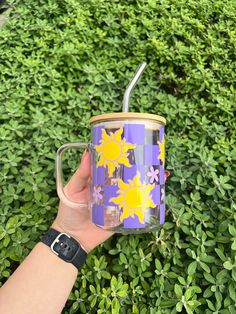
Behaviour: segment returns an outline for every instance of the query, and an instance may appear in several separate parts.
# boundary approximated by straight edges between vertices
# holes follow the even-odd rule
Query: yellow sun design
[[[100,166],[108,167],[109,176],[111,177],[115,169],[119,167],[119,164],[123,164],[127,167],[131,167],[131,166],[128,159],[128,155],[127,151],[136,147],[135,145],[128,143],[127,143],[125,139],[121,140],[121,136],[123,132],[123,128],[121,128],[115,132],[108,135],[104,129],[102,129],[102,138],[100,141],[100,145],[96,145],[95,148],[98,153],[99,157],[98,164],[97,162],[97,167]]]
[[[158,157],[162,160],[164,166],[165,162],[165,139],[163,138],[162,142],[158,141],[158,143],[160,148],[160,152]]]
[[[136,214],[140,222],[140,223],[144,223],[144,211],[149,207],[154,208],[157,206],[153,202],[150,193],[150,191],[154,189],[154,185],[147,185],[144,183],[142,184],[140,180],[140,174],[138,171],[137,174],[132,180],[128,180],[128,184],[123,182],[120,178],[118,181],[118,185],[119,189],[118,192],[120,195],[114,198],[111,198],[110,201],[118,205],[120,209],[123,209],[123,212],[119,220],[122,221],[130,216]]]

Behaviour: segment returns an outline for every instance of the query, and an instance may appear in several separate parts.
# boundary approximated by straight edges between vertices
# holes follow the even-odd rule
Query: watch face
[[[59,256],[68,261],[72,259],[79,248],[79,245],[73,239],[69,238],[65,235],[61,235],[59,239],[59,241],[54,244],[53,248],[59,255]]]

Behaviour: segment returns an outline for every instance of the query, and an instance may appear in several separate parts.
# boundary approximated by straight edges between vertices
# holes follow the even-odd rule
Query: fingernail
[[[167,170],[165,170],[165,180],[170,176],[170,172]]]
[[[88,151],[88,149],[87,147],[83,153],[81,161],[82,159],[82,162],[85,157]]]

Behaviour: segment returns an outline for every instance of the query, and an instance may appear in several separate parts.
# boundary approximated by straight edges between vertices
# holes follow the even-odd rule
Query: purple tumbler
[[[90,210],[92,222],[101,228],[124,234],[150,232],[165,222],[165,148],[164,127],[167,121],[163,117],[156,115],[144,113],[134,113],[124,112],[118,113],[105,114],[93,117],[90,121],[92,125],[92,139],[90,144],[78,143],[65,144],[58,150],[57,157],[57,188],[59,197],[66,203],[71,206],[88,206]],[[70,199],[65,195],[62,184],[61,163],[62,155],[65,150],[71,148],[82,148],[88,147],[90,151],[91,163],[90,204],[80,204]]]

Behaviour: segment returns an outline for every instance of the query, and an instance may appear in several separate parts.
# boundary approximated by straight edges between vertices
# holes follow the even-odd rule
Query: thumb
[[[87,150],[86,149],[82,157],[81,163],[79,167],[73,175],[70,180],[67,184],[65,188],[65,190],[69,192],[70,193],[77,193],[81,191],[86,187],[87,187],[91,172],[90,166],[91,164],[89,151]]]

